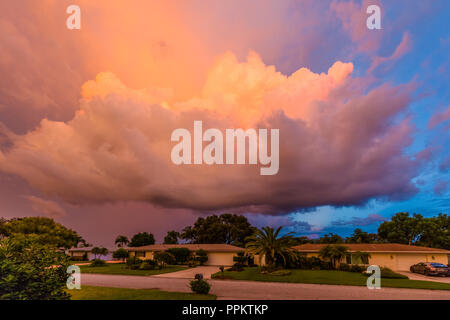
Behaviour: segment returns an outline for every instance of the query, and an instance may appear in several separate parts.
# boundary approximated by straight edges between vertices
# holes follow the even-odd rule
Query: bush
[[[176,262],[174,255],[166,251],[159,251],[154,253],[154,259],[160,266],[165,267],[166,265],[175,264]]]
[[[105,264],[107,263],[103,260],[99,259],[96,259],[92,260],[92,261],[90,265],[92,267],[99,267],[107,265]]]
[[[175,259],[175,263],[178,264],[186,264],[188,261],[191,254],[191,251],[187,248],[171,248],[165,251],[173,255]]]
[[[114,251],[113,256],[113,258],[118,259],[120,259],[125,260],[129,255],[128,251],[122,248],[117,249],[119,250]]]
[[[149,259],[142,261],[139,266],[138,269],[143,270],[153,270],[157,269],[158,265],[157,265],[156,261]]]
[[[0,241],[0,300],[65,300],[71,297],[66,291],[66,282],[69,276],[66,272],[69,265],[68,259],[64,253],[59,253],[53,246],[39,244],[39,238],[31,235],[24,236],[20,235],[14,235]],[[54,265],[61,266],[55,268]]]
[[[206,261],[207,263],[208,259],[207,252],[205,250],[201,249],[199,250],[197,250],[195,254],[195,260],[199,262],[200,265],[203,265]]]
[[[362,266],[358,265],[352,265],[351,264],[349,272],[350,270],[350,272],[361,273],[366,270],[366,268]]]
[[[210,290],[211,286],[207,281],[200,279],[196,280],[192,280],[190,283],[190,287],[192,291],[198,294],[208,294]]]
[[[328,261],[325,261],[321,260],[320,263],[320,270],[332,270],[334,269],[332,263]]]
[[[143,261],[137,257],[136,256],[132,256],[127,259],[127,267],[133,270],[138,269],[140,269],[139,268]]]
[[[338,270],[341,271],[343,271],[350,272],[351,268],[350,265],[349,265],[345,263],[341,263],[339,266]]]
[[[191,268],[198,266],[200,264],[197,262],[198,261],[192,260],[188,262],[188,267],[192,267]]]

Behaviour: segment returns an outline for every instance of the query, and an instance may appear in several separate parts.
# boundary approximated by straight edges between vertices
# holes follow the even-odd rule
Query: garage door
[[[424,262],[428,261],[426,255],[420,254],[398,254],[397,257],[397,270],[402,271],[409,271],[410,267],[411,266],[420,262]]]
[[[208,261],[204,264],[208,265],[219,266],[229,266],[233,265],[233,258],[235,254],[235,253],[212,252],[211,252],[209,253],[208,254]]]

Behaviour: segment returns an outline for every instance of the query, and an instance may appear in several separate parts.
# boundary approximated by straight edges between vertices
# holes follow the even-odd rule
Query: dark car
[[[410,267],[410,271],[413,273],[421,273],[425,275],[449,276],[450,272],[450,268],[444,264],[431,262],[421,262]]]

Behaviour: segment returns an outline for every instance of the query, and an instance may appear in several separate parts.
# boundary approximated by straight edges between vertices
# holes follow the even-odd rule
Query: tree
[[[263,257],[265,257],[266,263],[268,267],[272,267],[276,264],[281,262],[280,258],[285,266],[288,259],[295,260],[297,256],[294,249],[292,247],[294,242],[292,232],[282,236],[279,235],[282,227],[275,229],[267,226],[257,230],[252,236],[247,237],[246,249],[246,253],[259,256],[260,264]]]
[[[181,236],[181,238],[190,241],[188,242],[197,244],[204,243],[224,243],[239,246],[244,246],[245,242],[245,238],[254,233],[256,229],[250,224],[245,216],[225,213],[219,216],[215,215],[212,215],[205,218],[201,217],[197,219],[193,226],[189,226],[183,229]]]
[[[350,237],[346,238],[345,242],[348,243],[373,243],[377,241],[377,235],[375,234],[370,234],[361,230],[360,228],[356,228],[353,233]]]
[[[187,248],[169,248],[171,249],[167,249],[166,251],[172,254],[175,258],[177,264],[184,264],[188,261],[191,254],[190,250]]]
[[[115,244],[119,246],[119,247],[123,247],[129,243],[129,239],[125,236],[121,235],[118,235],[115,240]]]
[[[34,235],[37,242],[48,245],[58,247],[62,247],[67,249],[72,247],[76,247],[78,243],[82,242],[83,240],[74,230],[69,229],[49,218],[41,217],[26,217],[22,218],[15,218],[3,223],[2,229],[3,236],[9,236],[19,234],[21,234],[29,236]]]
[[[125,261],[126,257],[127,259],[129,255],[129,252],[126,250],[122,248],[120,248],[113,252],[113,258],[118,259],[122,259],[122,261]]]
[[[392,217],[391,221],[386,221],[381,224],[378,229],[378,236],[383,240],[388,242],[405,244],[412,245],[419,239],[422,232],[423,221],[423,217],[419,214],[415,214],[410,218],[409,213],[401,212]]]
[[[206,251],[202,249],[200,249],[195,252],[195,260],[197,261],[202,265],[206,262],[208,261],[208,256]]]
[[[168,265],[175,264],[176,262],[176,260],[174,256],[170,253],[166,251],[158,251],[156,252],[155,252],[153,257],[156,262],[162,267],[164,267]]]
[[[142,246],[151,245],[155,244],[155,239],[152,233],[142,232],[141,233],[135,234],[128,245],[130,247],[137,247]]]
[[[164,239],[164,244],[178,244],[178,238],[180,237],[180,233],[173,230],[172,231],[168,231],[167,234]]]
[[[7,236],[8,234],[6,226],[7,222],[8,221],[4,218],[0,218],[0,240]]]
[[[332,264],[335,269],[339,266],[340,260],[345,257],[348,253],[348,248],[342,245],[327,245],[322,248],[319,252],[319,257],[323,258],[325,260],[329,260]]]
[[[344,243],[344,239],[340,236],[336,234],[330,233],[328,234],[326,234],[322,237],[317,240],[317,243],[322,244],[329,244]]]
[[[369,258],[371,258],[371,254],[366,252],[356,251],[358,252],[353,253],[352,256],[352,264],[369,264]]]
[[[94,258],[97,259],[97,256],[104,256],[108,254],[108,249],[107,249],[103,247],[94,247],[93,249],[92,247],[91,253],[94,254]]]
[[[35,235],[28,235],[18,234],[0,240],[0,300],[66,300],[71,297],[66,291],[66,282],[69,275],[66,271],[69,265],[68,258],[65,254],[56,250],[53,246],[45,245],[40,242],[39,236]]]
[[[418,245],[437,248],[442,248],[450,251],[450,215],[440,213],[437,217],[424,218],[419,225],[421,232],[420,238],[416,242],[415,244]]]

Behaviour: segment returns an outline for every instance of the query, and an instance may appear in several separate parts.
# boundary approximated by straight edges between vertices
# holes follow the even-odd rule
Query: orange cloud
[[[409,105],[411,87],[386,85],[367,91],[351,74],[354,66],[350,63],[335,62],[326,73],[318,74],[302,67],[288,77],[271,66],[267,66],[256,53],[250,53],[246,62],[241,62],[230,52],[218,58],[211,68],[199,95],[184,99],[170,97],[171,90],[151,86],[142,90],[129,89],[114,73],[100,73],[94,81],[87,81],[82,87],[83,98],[78,111],[70,121],[62,122],[43,119],[37,129],[22,135],[15,135],[4,129],[0,129],[8,138],[11,146],[0,153],[0,170],[21,176],[35,188],[48,195],[56,196],[70,203],[80,204],[125,201],[143,201],[166,207],[206,210],[229,208],[259,212],[284,211],[327,204],[336,205],[360,204],[373,197],[401,197],[416,192],[410,180],[416,173],[417,164],[405,156],[401,150],[409,144],[411,129],[407,120],[396,124],[391,120]],[[243,126],[280,128],[280,172],[274,176],[260,176],[258,168],[246,166],[175,166],[170,159],[170,133],[177,128],[192,128],[193,120],[202,120],[205,128],[212,127],[221,130]]]

